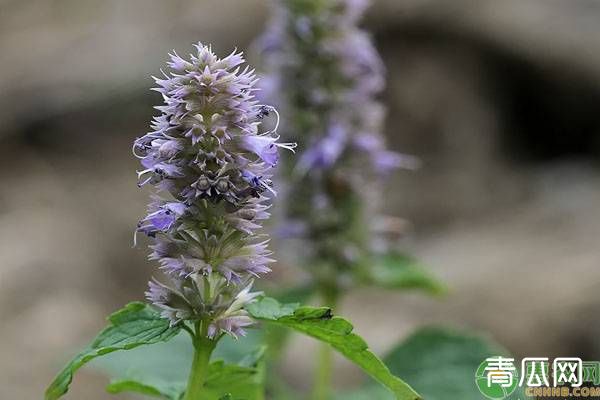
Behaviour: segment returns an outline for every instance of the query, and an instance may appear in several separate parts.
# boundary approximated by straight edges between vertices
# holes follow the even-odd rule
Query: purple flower
[[[421,161],[416,157],[387,150],[381,136],[373,133],[366,133],[357,136],[353,143],[355,148],[368,154],[375,169],[380,175],[385,175],[394,170],[399,168],[411,170],[418,169],[421,165]]]
[[[145,233],[148,235],[153,236],[158,232],[166,232],[171,228],[177,219],[185,213],[187,207],[183,204],[178,202],[171,202],[162,204],[161,202],[156,202],[151,204],[150,208],[151,212],[143,219],[138,224],[138,231]]]
[[[418,166],[417,158],[389,151],[382,134],[384,110],[377,98],[384,87],[384,66],[368,33],[358,28],[358,22],[368,4],[368,0],[290,0],[278,2],[265,33],[257,43],[264,56],[266,75],[265,90],[261,93],[263,101],[276,104],[284,117],[281,135],[287,141],[297,142],[301,151],[298,159],[281,159],[287,166],[283,169],[290,186],[283,193],[286,199],[283,222],[277,231],[283,236],[301,239],[299,246],[305,265],[326,265],[333,268],[333,275],[358,268],[374,249],[376,210],[384,180],[396,168],[412,169]],[[269,149],[256,146],[258,154],[268,153]]]
[[[377,151],[383,148],[384,144],[380,135],[367,133],[362,133],[364,134],[359,134],[354,138],[353,143],[356,148],[361,151],[365,151],[370,152]]]
[[[329,129],[327,135],[303,153],[299,161],[298,166],[300,170],[305,171],[315,168],[320,169],[332,167],[338,159],[345,148],[347,139],[347,130],[340,123],[334,123]]]
[[[169,229],[174,223],[176,218],[173,212],[167,209],[162,209],[150,215],[145,219],[156,229],[160,231],[165,231]]]
[[[158,195],[150,204],[147,216],[140,221],[137,230],[152,238],[150,259],[157,260],[170,283],[150,282],[146,297],[174,324],[184,320],[209,320],[212,335],[223,333],[240,336],[251,322],[242,306],[256,296],[249,292],[251,279],[268,272],[273,261],[263,235],[259,241],[256,232],[261,229],[261,222],[267,218],[271,199],[265,195],[274,192],[271,186],[272,167],[277,163],[279,148],[292,149],[296,146],[290,143],[279,143],[275,130],[257,134],[262,118],[275,109],[259,104],[254,98],[256,79],[252,69],[239,67],[244,61],[242,54],[235,52],[224,58],[218,58],[209,47],[199,44],[188,61],[173,52],[167,65],[174,71],[155,79],[158,91],[163,96],[164,104],[156,108],[162,113],[153,119],[150,132],[135,141],[132,153],[140,159],[143,169],[138,172],[139,185],[154,184]]]
[[[297,237],[304,237],[309,230],[308,229],[307,223],[299,220],[287,219],[286,221],[278,226],[276,230],[276,236],[280,238],[287,239]]]
[[[262,294],[261,292],[250,292],[253,283],[252,281],[242,290],[237,294],[234,300],[230,305],[219,317],[215,319],[209,327],[208,334],[209,337],[213,338],[217,336],[221,333],[227,333],[236,338],[247,335],[244,328],[252,325],[253,321],[249,318],[243,308],[243,306],[255,300],[254,299]]]
[[[300,37],[304,39],[308,39],[312,32],[312,21],[307,17],[299,17],[295,22],[295,29],[297,33]]]
[[[278,152],[278,148],[281,147],[292,151],[297,146],[293,143],[276,143],[279,137],[275,137],[263,135],[248,135],[239,137],[240,146],[245,149],[254,153],[260,157],[263,161],[272,166],[276,165],[279,159]]]
[[[277,148],[274,143],[276,140],[275,138],[263,136],[249,136],[245,137],[240,137],[240,145],[244,148],[258,155],[261,159],[267,163],[272,166],[276,164],[278,160]]]
[[[386,174],[393,170],[400,168],[405,169],[414,170],[419,168],[421,164],[420,160],[414,156],[402,154],[390,151],[380,151],[372,154],[373,161],[378,172]]]

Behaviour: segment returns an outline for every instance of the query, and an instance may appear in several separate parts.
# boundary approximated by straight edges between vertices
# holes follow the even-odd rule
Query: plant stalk
[[[200,321],[196,323],[195,330],[196,333],[193,341],[194,349],[194,356],[189,377],[184,400],[200,400],[208,374],[209,364],[211,355],[216,345],[216,341],[209,338],[207,333],[209,321]]]

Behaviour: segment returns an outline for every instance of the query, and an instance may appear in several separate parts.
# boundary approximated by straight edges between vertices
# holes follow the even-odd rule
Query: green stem
[[[213,351],[216,345],[216,341],[209,338],[207,334],[209,321],[200,321],[196,323],[195,330],[196,332],[193,344],[194,346],[194,356],[184,400],[200,400],[208,373],[210,358]]]
[[[315,370],[314,380],[311,400],[329,400],[331,397],[331,383],[333,371],[333,352],[331,346],[325,343],[320,343],[316,360],[317,364]],[[324,303],[323,305],[331,308],[335,308],[338,300],[338,291],[324,288],[321,292]]]

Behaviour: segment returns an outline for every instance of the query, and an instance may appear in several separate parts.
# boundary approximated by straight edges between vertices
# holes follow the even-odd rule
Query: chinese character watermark
[[[475,375],[475,382],[481,393],[489,399],[498,400],[503,400],[507,398],[518,388],[523,388],[517,394],[523,400],[538,397],[600,397],[600,361],[585,361],[577,357],[556,357],[551,363],[548,357],[526,357],[521,360],[520,369],[516,367],[514,358],[495,356],[486,359],[478,368]]]
[[[568,384],[572,387],[580,387],[583,383],[583,361],[579,358],[572,358],[564,357],[554,359],[553,365],[554,379],[553,378],[554,387],[564,384]]]
[[[525,382],[527,387],[540,387],[544,386],[548,387],[550,386],[548,378],[548,358],[540,357],[527,357],[522,360],[522,372],[521,379],[518,386],[523,386]]]
[[[505,358],[500,356],[498,357],[491,357],[487,359],[486,358],[487,366],[485,370],[487,374],[488,386],[494,384],[498,384],[502,387],[509,387],[513,386],[514,372],[516,369],[513,358]]]

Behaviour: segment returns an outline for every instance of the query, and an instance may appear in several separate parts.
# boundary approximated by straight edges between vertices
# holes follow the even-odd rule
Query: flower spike
[[[210,321],[209,333],[213,337],[226,333],[237,337],[245,334],[244,329],[252,323],[242,308],[259,294],[250,292],[252,279],[269,271],[271,253],[257,231],[261,229],[261,222],[269,216],[270,199],[266,194],[275,194],[271,181],[272,167],[278,162],[280,149],[294,150],[294,143],[279,143],[276,128],[259,134],[262,117],[276,111],[273,107],[259,104],[254,95],[257,80],[251,68],[239,69],[245,58],[235,51],[221,60],[209,47],[199,43],[195,46],[197,52],[186,60],[173,51],[168,62],[171,72],[162,72],[163,78],[154,78],[157,86],[154,90],[162,94],[164,105],[156,107],[162,114],[152,120],[152,131],[135,140],[132,150],[135,157],[140,159],[143,169],[138,171],[139,185],[153,184],[161,196],[151,202],[146,216],[140,220],[136,232],[144,233],[152,239],[150,259],[157,260],[170,283],[150,282],[146,296],[174,325],[186,321]]]

